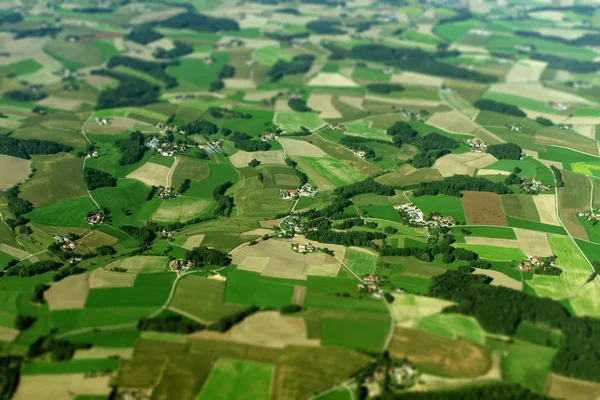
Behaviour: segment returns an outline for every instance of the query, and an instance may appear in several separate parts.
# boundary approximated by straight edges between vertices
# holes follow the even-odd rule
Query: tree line
[[[44,274],[44,273],[57,270],[64,265],[62,263],[51,260],[45,260],[33,263],[29,266],[22,264],[18,264],[12,267],[5,271],[6,276],[12,276],[27,277]]]
[[[234,200],[232,196],[226,194],[226,191],[234,184],[228,181],[221,184],[213,190],[213,198],[217,204],[214,210],[214,215],[226,216],[228,217],[230,216],[234,206]]]
[[[234,20],[227,18],[221,18],[209,16],[189,9],[188,12],[182,13],[166,19],[152,23],[152,25],[156,25],[168,28],[179,29],[189,29],[200,32],[236,31],[240,29],[239,24]]]
[[[149,43],[160,39],[165,36],[154,30],[150,26],[142,25],[133,28],[125,37],[125,39],[144,45]]]
[[[264,151],[268,151],[271,147],[270,143],[254,140],[253,141],[251,136],[247,134],[242,132],[237,131],[232,134],[230,138],[233,142],[236,148],[249,152]]]
[[[194,248],[186,253],[186,259],[190,260],[194,262],[195,266],[200,267],[205,265],[222,266],[228,266],[231,262],[231,258],[228,254],[218,250],[208,248],[203,246]]]
[[[121,152],[121,156],[119,160],[119,165],[128,165],[133,164],[141,160],[148,149],[145,142],[145,136],[139,131],[131,133],[127,139],[121,139],[114,142]]]
[[[304,54],[295,56],[294,56],[292,60],[288,62],[279,59],[268,71],[268,75],[273,82],[279,81],[281,79],[286,75],[306,74],[311,68],[315,57],[309,54]]]
[[[117,184],[117,179],[108,173],[103,171],[87,167],[84,170],[84,179],[86,186],[88,190],[92,190],[103,187],[115,187]]]
[[[485,110],[519,117],[526,118],[527,114],[521,110],[521,109],[514,105],[504,103],[486,99],[478,99],[473,105],[477,108],[481,110]]]
[[[435,195],[442,194],[457,197],[462,197],[462,191],[470,191],[491,192],[499,194],[509,194],[513,192],[503,183],[490,181],[484,178],[478,178],[465,175],[455,175],[451,177],[447,177],[440,181],[430,182],[421,182],[417,188],[413,193],[413,196],[418,197],[426,195]]]
[[[96,109],[101,109],[131,106],[141,106],[158,102],[160,97],[160,86],[152,84],[145,80],[130,75],[108,70],[93,70],[90,74],[110,77],[119,81],[119,85],[114,88],[108,88],[101,91],[98,97],[97,102]]]
[[[514,143],[504,143],[502,144],[488,145],[487,152],[499,160],[505,159],[512,160],[520,160],[522,153],[522,148]]]
[[[166,67],[179,65],[179,61],[174,61],[163,63],[157,63],[131,57],[123,56],[113,56],[107,64],[107,67],[113,68],[121,65],[147,74],[165,83],[167,89],[172,88],[178,85],[177,79],[171,76],[166,73]]]
[[[9,135],[0,135],[0,154],[2,154],[24,159],[31,159],[31,156],[38,155],[55,154],[61,152],[69,152],[73,150],[73,147],[54,142],[53,141],[33,139],[23,139],[15,138]]]

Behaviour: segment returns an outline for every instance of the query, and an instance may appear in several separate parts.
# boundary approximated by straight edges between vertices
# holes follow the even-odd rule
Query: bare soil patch
[[[0,190],[6,190],[28,179],[31,170],[31,165],[32,161],[5,155],[0,155]]]
[[[88,284],[89,274],[79,274],[70,276],[58,282],[52,284],[50,288],[45,293],[45,298],[48,302],[50,310],[81,309],[85,306],[89,291],[89,286]]]
[[[500,286],[507,287],[511,289],[521,291],[523,286],[521,282],[509,277],[506,275],[500,272],[492,270],[475,268],[475,274],[479,274],[488,276],[493,279],[491,283],[492,286]]]
[[[533,196],[533,200],[536,206],[540,218],[540,222],[553,225],[559,226],[561,225],[558,219],[556,207],[556,197],[550,194],[546,195],[541,194],[539,195]]]
[[[406,71],[400,74],[393,74],[391,77],[391,83],[397,83],[411,85],[417,84],[425,86],[429,86],[440,87],[444,80],[443,78],[433,76],[424,74]]]
[[[515,231],[519,245],[524,254],[528,256],[541,256],[545,257],[553,255],[553,253],[545,233],[526,230],[517,228]]]
[[[320,117],[323,119],[337,119],[342,118],[342,114],[335,108],[332,102],[333,95],[327,94],[311,94],[309,98],[307,103],[308,107],[321,112]]]
[[[259,161],[263,164],[285,164],[285,161],[282,150],[272,151],[266,151],[248,152],[240,150],[230,157],[230,160],[236,168],[240,168],[247,167],[249,162],[255,159]]]
[[[465,212],[468,223],[472,225],[483,225],[508,226],[507,220],[502,208],[499,197],[497,194],[489,192],[482,192],[464,191],[461,199]]]
[[[359,85],[351,79],[342,75],[338,73],[320,73],[308,82],[308,86],[335,87],[359,87]]]
[[[287,156],[317,157],[323,157],[327,154],[318,147],[310,143],[303,140],[289,139],[280,137],[279,141],[285,149]]]
[[[95,270],[90,274],[89,281],[89,289],[116,287],[132,287],[137,274],[125,272],[116,272],[107,270],[100,268]]]
[[[281,219],[267,220],[259,221],[260,226],[264,228],[274,228],[279,227],[280,224],[283,220],[283,218],[279,218]]]
[[[189,250],[190,250],[196,247],[199,247],[203,241],[205,236],[204,234],[197,234],[199,235],[195,235],[188,237],[183,245],[183,247]]]
[[[268,311],[254,314],[243,321],[232,329],[232,339],[238,342],[268,347],[281,348],[291,345],[316,346],[320,344],[319,340],[307,338],[306,324],[304,318],[283,316],[277,311]]]
[[[168,167],[161,165],[148,162],[144,164],[144,165],[128,175],[127,174],[127,178],[136,179],[140,181],[149,186],[163,186],[168,185],[167,181],[170,169]]]
[[[546,395],[547,395],[553,398],[559,398],[575,400],[597,400],[600,396],[600,383],[579,380],[558,375],[554,373],[550,373],[549,376]]]

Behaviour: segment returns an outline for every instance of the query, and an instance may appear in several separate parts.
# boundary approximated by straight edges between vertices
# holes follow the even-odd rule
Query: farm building
[[[473,138],[475,139],[469,139],[467,140],[467,144],[469,147],[471,152],[480,153],[486,153],[488,147],[487,143],[484,142],[477,138]]]
[[[286,200],[295,199],[299,197],[299,192],[297,189],[293,189],[291,190],[281,190],[280,193],[281,198]]]
[[[318,191],[309,184],[307,183],[300,188],[298,192],[299,196],[306,197],[315,197],[318,193]]]

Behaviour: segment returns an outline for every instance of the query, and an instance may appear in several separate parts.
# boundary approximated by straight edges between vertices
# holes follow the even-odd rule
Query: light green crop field
[[[358,67],[353,70],[352,77],[353,79],[361,81],[379,81],[386,82],[390,80],[392,75],[386,74],[380,69],[371,68],[367,67]],[[336,70],[331,72],[337,72]],[[326,70],[322,72],[327,72]]]
[[[391,137],[386,134],[384,130],[376,129],[372,127],[372,122],[367,120],[363,120],[346,124],[345,125],[347,130],[344,134],[359,136],[368,139],[391,141]]]
[[[372,320],[355,318],[323,318],[321,321],[321,341],[323,345],[329,345],[364,351],[375,352],[380,351],[383,346],[390,327],[388,321],[382,320]]]
[[[577,270],[563,270],[560,276],[560,280],[565,288],[566,293],[570,295],[577,292],[588,280],[591,274],[591,270],[589,271]]]
[[[362,250],[350,248],[346,251],[345,262],[351,270],[361,277],[364,275],[372,274],[375,272],[378,260],[378,255]]]
[[[336,186],[342,186],[360,181],[366,178],[365,175],[332,157],[327,156],[325,157],[302,157],[302,159],[308,163],[310,167]]]
[[[227,64],[229,54],[220,52],[212,52],[211,55],[215,61],[211,64],[207,64],[201,59],[183,58],[178,66],[167,67],[166,72],[178,80],[179,86],[174,89],[174,91],[185,91],[199,89],[207,89],[212,82],[218,80],[218,75],[223,66]]]
[[[418,320],[416,328],[420,330],[452,339],[457,338],[462,338],[480,344],[485,344],[485,332],[480,326],[475,318],[457,314],[446,314],[442,313],[422,318]]]
[[[196,400],[269,400],[271,397],[271,388],[273,384],[275,369],[275,364],[244,361],[223,358],[218,360],[215,364],[203,386]]]
[[[560,299],[565,298],[567,294],[559,276],[550,276],[535,274],[532,279],[526,282],[526,286],[527,285],[532,288],[536,295],[540,297],[548,297],[554,299]]]
[[[519,261],[525,259],[525,255],[520,249],[512,248],[507,248],[495,246],[486,245],[468,244],[459,243],[455,245],[459,247],[476,252],[482,258],[493,261]]]
[[[257,63],[266,66],[271,66],[280,60],[288,62],[292,60],[293,56],[283,50],[278,46],[268,46],[260,48],[254,51],[252,56]]]
[[[452,216],[459,221],[466,222],[466,218],[461,200],[456,197],[444,195],[430,196],[432,195],[424,195],[426,196],[412,197],[410,200],[426,214],[430,212],[438,212],[445,216]]]
[[[578,293],[576,297],[569,300],[571,306],[578,316],[583,316],[600,317],[600,288],[595,281],[589,283]]]
[[[274,122],[282,128],[284,132],[298,132],[302,126],[303,126],[312,131],[313,131],[327,124],[320,118],[318,113],[314,112],[306,112],[302,113],[296,112],[276,112],[274,118]]]
[[[557,257],[556,263],[557,267],[566,270],[575,270],[592,271],[588,263],[583,256],[574,243],[569,237],[550,235],[548,235],[548,240],[553,252]]]
[[[82,198],[74,199],[46,205],[35,209],[25,216],[32,221],[40,224],[54,226],[83,227],[88,227],[87,215],[98,209],[89,197]]]
[[[185,222],[197,217],[201,217],[207,215],[212,209],[215,203],[213,200],[187,197],[179,197],[179,198],[163,201],[152,215],[151,219],[157,222],[164,223]]]

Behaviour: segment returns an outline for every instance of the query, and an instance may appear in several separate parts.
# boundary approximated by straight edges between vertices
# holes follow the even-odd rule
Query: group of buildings
[[[296,243],[292,243],[292,250],[299,253],[311,253],[315,251],[316,251],[316,247],[314,246],[310,243],[301,243],[303,244]]]
[[[555,258],[557,257],[545,257],[531,256],[527,256],[527,260],[520,262],[517,266],[518,270],[525,272],[530,271],[536,268],[552,267],[556,267]]]
[[[380,277],[370,274],[363,277],[363,283],[358,284],[357,286],[359,293],[363,294],[367,294],[373,297],[378,299],[382,298],[382,291],[379,286],[380,282]]]
[[[90,214],[87,216],[87,220],[90,225],[96,226],[100,225],[103,219],[103,215],[102,213],[98,211],[99,212],[94,212]]]
[[[101,126],[104,125],[111,125],[113,121],[112,118],[95,118],[97,124]]]
[[[582,218],[588,221],[592,222],[600,220],[600,209],[596,209],[596,210],[593,209],[589,212],[580,212],[578,213],[578,217]]]
[[[289,200],[296,199],[300,197],[315,197],[319,192],[314,188],[310,184],[306,183],[300,189],[280,190],[280,196],[282,199]]]
[[[74,250],[77,248],[77,244],[72,240],[68,237],[59,235],[57,234],[53,234],[52,237],[57,241],[62,244],[62,248],[68,250]]]
[[[521,187],[521,191],[528,194],[535,194],[539,192],[545,191],[549,191],[553,188],[549,185],[544,185],[541,180],[532,179],[532,180],[528,182],[524,182]]]
[[[158,195],[160,199],[165,200],[166,200],[179,197],[179,194],[172,188],[167,187],[163,187],[161,186],[158,191]]]
[[[426,227],[424,226],[433,227],[450,227],[456,224],[455,218],[451,216],[444,217],[438,213],[433,213],[428,219],[424,214],[417,206],[411,203],[408,203],[400,205],[394,205],[394,209],[399,212],[402,218],[411,226]]]
[[[480,153],[487,153],[488,145],[484,142],[477,138],[473,138],[475,139],[469,139],[467,140],[467,144],[469,147],[471,152]]]
[[[154,138],[147,143],[147,147],[153,150],[159,154],[163,156],[175,156],[179,152],[184,152],[186,149],[186,145],[182,144],[175,144],[168,142],[162,142],[156,138]]]
[[[192,261],[183,259],[184,258],[178,258],[180,259],[175,259],[171,261],[169,265],[172,270],[179,273],[184,273],[188,271],[190,269],[194,267],[194,263]]]
[[[264,134],[261,136],[261,140],[264,142],[272,141],[277,139],[279,137],[273,134]]]

